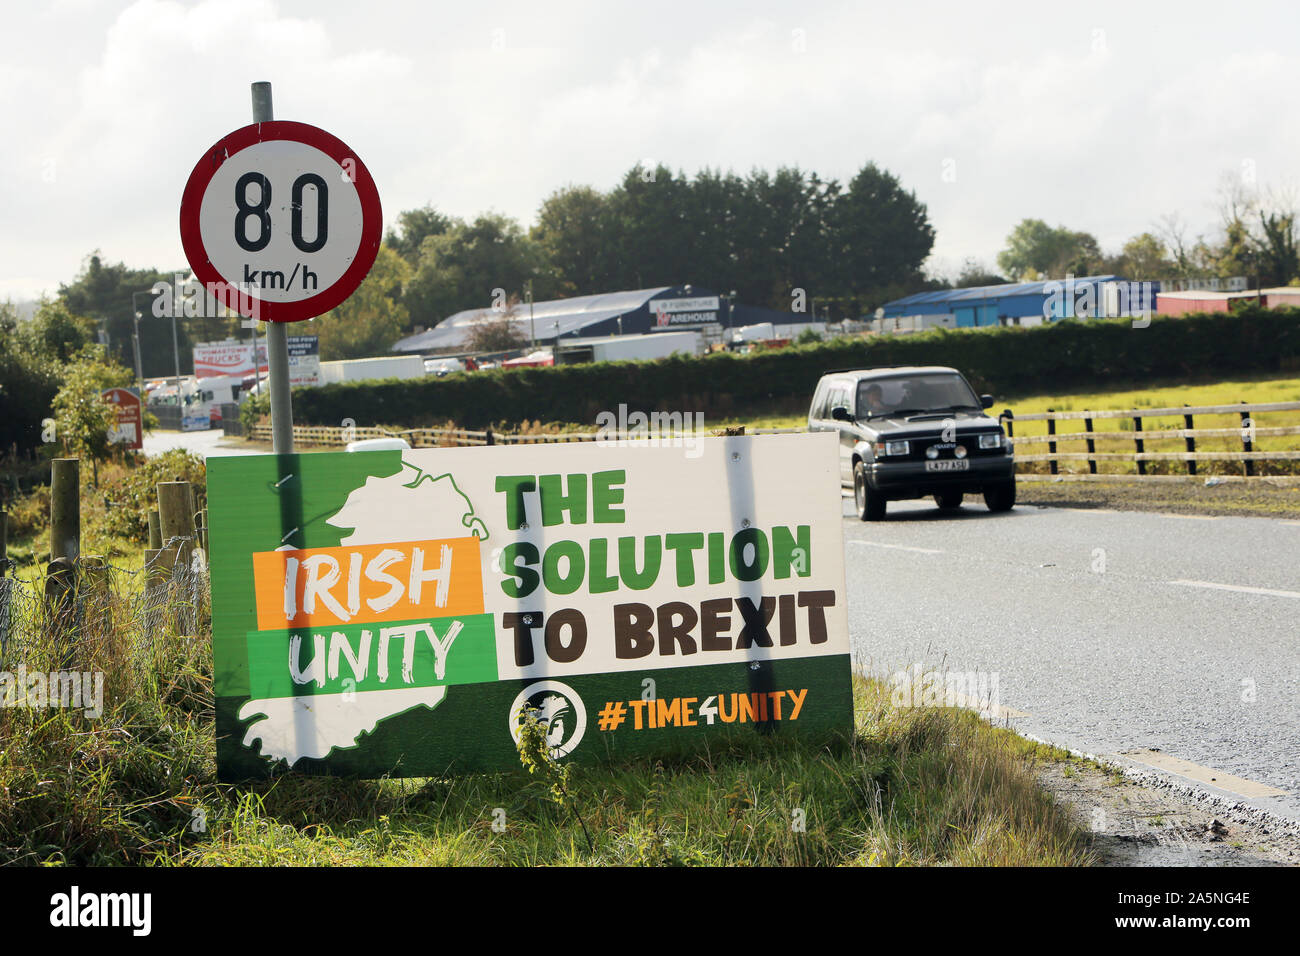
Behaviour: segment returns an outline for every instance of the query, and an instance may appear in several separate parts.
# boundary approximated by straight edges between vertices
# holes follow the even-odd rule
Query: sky
[[[1300,73],[1300,6],[1293,3],[966,3],[788,2],[560,0],[463,4],[338,0],[47,0],[6,6],[6,42],[0,58],[0,299],[29,300],[73,279],[92,250],[134,268],[184,269],[177,219],[183,185],[201,154],[224,134],[251,122],[250,83],[272,81],[276,116],[324,127],[357,150],[376,180],[388,226],[401,211],[427,204],[462,218],[495,209],[530,225],[547,195],[569,183],[611,189],[635,163],[662,163],[690,174],[704,167],[737,171],[793,165],[845,182],[869,160],[895,173],[926,205],[937,235],[928,271],[953,276],[969,256],[992,266],[1013,225],[1027,216],[1093,233],[1107,252],[1176,213],[1194,235],[1218,230],[1216,192],[1227,177],[1249,188],[1284,192],[1300,186],[1300,125],[1294,121],[1294,89]]]

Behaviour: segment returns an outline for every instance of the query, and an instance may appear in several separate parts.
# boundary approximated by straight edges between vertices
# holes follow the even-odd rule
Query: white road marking
[[[1214,582],[1181,579],[1167,582],[1172,585],[1204,588],[1280,597],[1300,599],[1300,592],[1247,586],[1226,584]]]
[[[946,553],[942,550],[936,549],[931,549],[909,546],[854,539],[849,542],[851,544],[877,547],[918,553],[933,554],[939,554]]]
[[[1159,751],[1144,749],[1119,753],[1120,756],[1159,770],[1171,772],[1247,798],[1260,798],[1284,795],[1287,791],[1190,762]]]
[[[1161,516],[1171,518],[1191,520],[1198,520],[1213,521],[1220,520],[1221,516],[1209,515],[1177,514],[1173,513],[1156,513]]]

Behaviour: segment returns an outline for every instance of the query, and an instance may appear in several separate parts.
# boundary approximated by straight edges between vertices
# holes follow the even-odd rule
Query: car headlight
[[[1001,432],[995,433],[981,434],[979,437],[979,447],[982,449],[994,449],[1002,447],[1003,440],[1003,436]]]
[[[910,452],[910,443],[906,440],[901,441],[895,441],[875,442],[873,446],[874,453],[877,457],[888,456],[907,456]]]

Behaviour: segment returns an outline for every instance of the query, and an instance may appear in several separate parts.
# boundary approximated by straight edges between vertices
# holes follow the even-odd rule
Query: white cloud
[[[845,180],[870,159],[898,174],[927,203],[938,234],[933,265],[974,256],[990,264],[1014,223],[1027,215],[1089,231],[1111,248],[1176,209],[1198,230],[1213,227],[1213,191],[1221,173],[1250,160],[1262,186],[1287,181],[1300,141],[1288,104],[1300,59],[1279,40],[1297,25],[1297,11],[1283,4],[1237,11],[1241,21],[1267,23],[1271,29],[1243,34],[1185,10],[1176,22],[1125,4],[1094,4],[1087,19],[1033,5],[1002,13],[922,4],[875,9],[823,0],[794,5],[666,3],[617,9],[588,0],[565,5],[504,4],[440,9],[428,5],[252,0],[66,3],[17,13],[12,35],[28,38],[0,66],[0,209],[0,289],[50,288],[73,277],[83,256],[94,248],[134,266],[181,266],[176,220],[183,181],[206,146],[250,120],[249,82],[266,79],[275,85],[276,115],[321,125],[357,148],[379,183],[387,220],[427,201],[462,217],[493,208],[530,222],[545,195],[570,182],[609,188],[638,160],[654,160],[691,173],[705,165],[746,171],[789,163]]]

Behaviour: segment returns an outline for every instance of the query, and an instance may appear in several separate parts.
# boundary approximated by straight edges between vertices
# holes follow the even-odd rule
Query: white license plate
[[[943,460],[933,460],[925,462],[925,470],[934,472],[941,471],[959,471],[968,470],[970,463],[968,459],[947,459]]]

